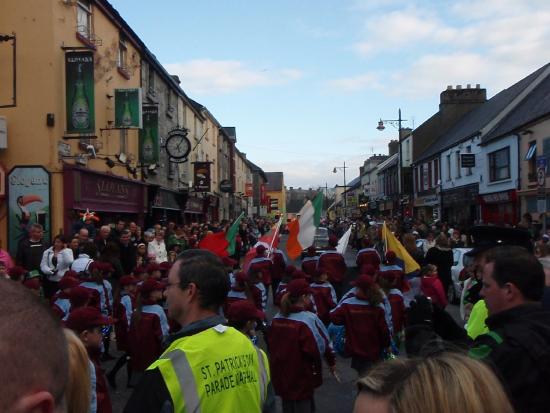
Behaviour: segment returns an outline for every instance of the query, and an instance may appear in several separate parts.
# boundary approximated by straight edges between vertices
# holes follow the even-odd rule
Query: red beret
[[[226,315],[229,321],[239,321],[260,320],[264,320],[265,316],[264,312],[258,309],[251,301],[247,300],[240,300],[231,304],[228,309]]]
[[[139,288],[140,292],[140,293],[145,294],[149,293],[153,291],[161,291],[163,290],[163,286],[160,282],[153,278],[149,278],[141,284]]]
[[[75,287],[79,285],[81,283],[80,282],[77,278],[65,275],[64,275],[62,279],[59,282],[59,289],[62,290]]]
[[[285,269],[285,273],[290,276],[297,270],[295,266],[291,264],[289,265],[287,265]]]
[[[147,267],[143,266],[139,266],[135,268],[133,272],[135,273],[133,274],[140,274],[147,273]]]
[[[372,277],[368,275],[364,274],[359,277],[354,281],[351,282],[351,284],[363,290],[367,290],[374,286],[376,284],[375,283]]]
[[[77,279],[78,279],[78,273],[76,271],[72,270],[67,270],[64,274],[63,276],[66,277],[71,277]]]
[[[312,289],[310,287],[308,283],[305,279],[294,279],[288,283],[286,287],[287,292],[290,293],[291,296],[296,297],[303,295],[312,293]]]
[[[395,252],[390,250],[388,250],[385,255],[386,259],[387,262],[391,263],[395,262],[395,261],[397,257]]]
[[[301,270],[297,270],[292,274],[292,278],[295,279],[304,279],[310,278],[310,276]]]
[[[79,286],[75,286],[77,287],[72,288],[69,296],[70,303],[72,308],[83,307],[92,297],[92,291],[85,287]]]
[[[147,267],[147,272],[150,273],[154,272],[155,271],[159,271],[160,269],[160,265],[156,263],[149,263]]]
[[[37,277],[29,279],[28,279],[23,282],[23,285],[27,288],[33,290],[40,290],[41,285],[40,282],[39,278],[35,278]]]
[[[134,284],[136,284],[140,281],[133,276],[131,275],[127,275],[120,278],[119,283],[122,286],[126,286]]]
[[[13,266],[8,272],[11,278],[19,279],[27,273],[27,270],[21,266]]]
[[[235,275],[235,281],[238,285],[242,285],[246,283],[248,281],[248,277],[246,273],[243,271],[239,272]]]
[[[361,274],[366,274],[372,276],[374,276],[376,273],[376,269],[373,265],[369,264],[365,264],[367,265],[362,266],[361,270]]]
[[[329,245],[333,246],[337,246],[339,240],[337,236],[333,235],[330,235],[328,241]]]
[[[171,268],[173,264],[167,261],[160,263],[159,265],[159,269],[162,271],[169,271]]]
[[[264,254],[267,249],[266,248],[263,244],[261,244],[256,247],[256,252],[259,256],[259,254]]]
[[[85,330],[95,327],[111,324],[112,322],[100,312],[97,308],[93,307],[81,307],[74,310],[70,312],[67,320],[65,324],[70,329],[79,333]]]

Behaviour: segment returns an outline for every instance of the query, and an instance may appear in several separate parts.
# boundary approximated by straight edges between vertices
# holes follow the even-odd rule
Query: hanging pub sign
[[[461,154],[461,167],[464,168],[471,168],[475,167],[475,154]]]
[[[194,188],[196,192],[210,192],[210,162],[194,162]]]
[[[262,183],[260,186],[260,201],[261,205],[267,205],[268,203],[268,198],[266,190],[266,185]]]
[[[50,239],[51,235],[50,224],[51,213],[50,208],[50,175],[48,171],[40,166],[16,166],[9,172],[8,179],[8,245],[9,251],[12,256],[16,256],[18,244],[27,237],[31,225],[37,223],[43,226],[44,230],[44,239]]]
[[[142,165],[149,165],[159,163],[158,114],[158,107],[151,105],[149,106],[143,106],[143,128],[139,130],[139,160]]]
[[[245,186],[245,196],[248,197],[252,197],[253,195],[253,184],[251,183],[246,183]]]
[[[225,193],[229,193],[233,192],[233,189],[231,181],[227,179],[225,179],[220,182],[220,191]]]
[[[95,134],[94,90],[94,60],[92,52],[67,52],[65,55],[66,79],[66,132],[70,134]]]
[[[114,95],[115,97],[115,128],[142,128],[142,108],[141,101],[142,103],[141,88],[133,88],[129,89],[115,89]]]

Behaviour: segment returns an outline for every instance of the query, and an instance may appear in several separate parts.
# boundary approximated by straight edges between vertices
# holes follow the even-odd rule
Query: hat
[[[238,300],[230,305],[227,311],[226,315],[229,321],[235,321],[263,320],[264,320],[265,316],[264,312],[258,309],[251,301],[247,300]]]
[[[235,280],[236,284],[241,285],[242,285],[248,281],[248,277],[246,273],[243,271],[239,271],[235,276]]]
[[[315,247],[313,245],[307,248],[307,253],[309,256],[313,256],[316,255],[317,251]]]
[[[133,272],[135,273],[133,274],[140,274],[147,273],[147,267],[143,266],[139,266],[135,268]]]
[[[141,245],[142,246],[146,247],[146,244],[144,243],[139,243],[137,246],[138,249]]]
[[[121,277],[119,281],[120,286],[123,286],[134,285],[138,283],[138,279],[131,275],[126,275],[122,277]]]
[[[65,323],[68,328],[75,331],[79,333],[83,331],[94,327],[112,324],[112,322],[100,312],[97,308],[93,307],[82,307],[74,310],[70,312],[68,318]]]
[[[173,264],[167,261],[166,261],[159,264],[159,268],[160,270],[165,272],[170,270]]]
[[[163,290],[163,286],[160,282],[153,278],[149,278],[140,285],[139,289],[142,294],[148,293],[159,290],[161,291]]]
[[[40,285],[40,280],[37,278],[32,278],[24,281],[23,284],[26,288],[33,290],[40,290],[41,284]]]
[[[105,272],[105,267],[103,262],[97,261],[93,261],[88,267],[88,271],[91,272],[97,271],[102,273]]]
[[[388,250],[385,255],[386,261],[390,263],[396,262],[395,261],[397,257],[395,252],[390,250]]]
[[[361,275],[365,274],[367,275],[374,276],[376,273],[376,269],[373,265],[369,264],[368,264],[361,266]]]
[[[223,264],[225,267],[229,267],[233,268],[237,263],[237,261],[227,256],[223,256],[222,259]]]
[[[299,296],[312,293],[312,289],[310,287],[308,283],[305,279],[293,279],[287,284],[286,289],[289,294],[294,297],[299,297]]]
[[[533,246],[531,240],[531,236],[527,230],[516,228],[512,228],[489,226],[476,226],[472,228],[470,233],[474,243],[474,248],[465,254],[467,256],[473,257],[493,247],[504,245],[515,246],[520,246],[526,248],[529,252],[533,252]]]
[[[103,272],[106,273],[113,273],[115,270],[112,264],[107,262],[103,262],[102,269]]]
[[[151,263],[147,265],[146,272],[151,273],[155,271],[159,271],[160,269],[160,265],[156,263]]]
[[[303,279],[305,280],[311,278],[311,276],[305,272],[297,269],[292,275],[291,277],[294,279]]]
[[[256,247],[256,252],[259,256],[259,254],[264,254],[266,250],[266,247],[263,245],[261,244]]]
[[[15,279],[19,279],[24,276],[27,272],[28,271],[24,268],[20,266],[13,266],[8,272],[8,273],[10,277]]]
[[[76,271],[72,270],[67,270],[64,274],[63,276],[66,277],[78,279],[78,273]]]
[[[334,247],[338,245],[338,237],[333,234],[329,236],[328,243],[329,245]]]
[[[290,276],[297,270],[295,266],[291,264],[289,265],[287,265],[285,269],[285,273]]]
[[[84,306],[92,296],[92,293],[90,289],[81,286],[77,286],[72,288],[69,296],[69,300],[72,308],[80,307]]]
[[[59,289],[62,290],[75,287],[79,285],[80,283],[78,279],[70,276],[64,275],[59,282]]]
[[[375,285],[375,283],[373,279],[370,275],[364,274],[360,276],[356,279],[357,280],[351,282],[351,284],[363,290],[367,290],[373,286]]]

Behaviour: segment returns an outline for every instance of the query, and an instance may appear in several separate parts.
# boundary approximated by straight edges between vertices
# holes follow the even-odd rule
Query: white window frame
[[[77,25],[76,29],[78,34],[85,38],[89,40],[91,39],[92,31],[92,6],[90,0],[77,0],[76,4],[77,12]]]
[[[451,181],[452,180],[451,167],[451,154],[447,154],[446,157],[447,175],[447,181]]]
[[[455,152],[456,156],[456,177],[457,179],[461,178],[461,167],[460,152],[459,150]]]
[[[119,44],[117,60],[117,67],[125,71],[127,70],[127,48],[126,39],[121,35],[119,39]]]

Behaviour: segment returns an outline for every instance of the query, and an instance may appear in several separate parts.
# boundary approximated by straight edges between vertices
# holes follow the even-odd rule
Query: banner
[[[65,56],[66,76],[66,133],[95,134],[94,90],[94,61],[92,52],[67,52]]]
[[[13,168],[8,175],[8,200],[9,204],[8,221],[8,248],[11,255],[15,257],[17,252],[17,248],[20,241],[26,238],[31,225],[35,223],[41,224],[44,229],[44,239],[48,240],[51,238],[50,221],[51,216],[50,207],[50,175],[48,171],[42,167],[17,166]]]
[[[144,165],[159,164],[159,149],[158,126],[158,106],[143,106],[143,128],[139,130],[139,162]]]
[[[263,183],[261,184],[260,185],[260,204],[263,205],[267,206],[268,200],[266,189],[266,185]]]
[[[131,89],[115,89],[114,96],[115,94],[115,128],[142,128],[142,103],[141,88],[133,88]]]
[[[248,197],[252,197],[253,195],[253,184],[251,183],[246,183],[245,186],[245,196]]]
[[[196,192],[210,192],[210,162],[194,162],[194,187]]]

